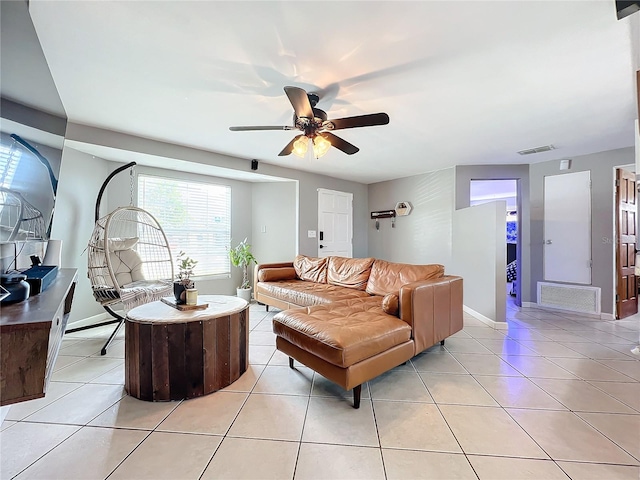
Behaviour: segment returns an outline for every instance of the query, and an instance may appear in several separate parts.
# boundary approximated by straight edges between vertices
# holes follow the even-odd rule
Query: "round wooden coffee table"
[[[200,295],[197,302],[208,303],[208,308],[200,310],[189,310],[181,311],[160,301],[153,302],[131,309],[126,316],[125,345],[125,388],[128,394],[141,400],[164,401],[188,399],[208,394],[230,385],[242,375],[248,367],[249,305],[246,301],[237,297],[216,295]]]

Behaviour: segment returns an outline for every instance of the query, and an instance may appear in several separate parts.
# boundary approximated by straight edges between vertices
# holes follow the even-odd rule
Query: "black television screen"
[[[4,131],[0,133],[0,242],[28,241],[33,240],[48,240],[51,231],[62,152],[55,148],[29,141],[14,133]]]
[[[616,0],[615,5],[616,3],[616,9],[617,17],[619,20],[631,14],[640,10],[640,1],[626,1]]]

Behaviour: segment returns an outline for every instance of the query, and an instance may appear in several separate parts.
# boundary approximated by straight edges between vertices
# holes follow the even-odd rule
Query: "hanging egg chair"
[[[121,302],[126,310],[172,294],[173,265],[170,249],[164,232],[154,217],[146,211],[136,207],[120,207],[97,221],[88,246],[88,273],[95,299],[104,306]]]
[[[153,215],[142,209],[133,206],[133,167],[136,163],[132,162],[117,169],[109,175],[103,184],[97,199],[95,213],[95,226],[88,244],[88,275],[94,297],[115,320],[67,331],[71,332],[115,323],[119,323],[100,352],[103,356],[125,319],[126,313],[131,308],[172,295],[174,273],[172,256],[165,233]],[[131,205],[119,208],[99,219],[100,201],[108,183],[115,175],[127,168],[131,168]],[[114,310],[118,304],[124,311],[124,316]]]

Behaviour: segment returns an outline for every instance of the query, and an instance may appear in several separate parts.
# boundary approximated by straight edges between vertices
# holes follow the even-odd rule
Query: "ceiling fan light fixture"
[[[305,157],[308,147],[308,137],[302,135],[294,142],[293,147],[292,153],[301,158]]]
[[[330,142],[320,135],[316,135],[313,139],[313,149],[314,155],[316,159],[320,158],[326,154],[332,145]]]
[[[333,134],[332,130],[336,130],[385,125],[389,124],[389,116],[385,113],[378,113],[361,115],[328,120],[326,111],[315,107],[319,100],[319,95],[314,93],[308,93],[302,88],[291,86],[285,86],[284,90],[294,110],[293,119],[294,126],[232,126],[228,128],[232,131],[269,130],[299,130],[303,133],[295,137],[281,150],[278,156],[285,156],[292,153],[301,158],[305,158],[311,139],[314,158],[319,158],[325,155],[330,147],[334,147],[348,155],[353,155],[359,151],[358,147]]]

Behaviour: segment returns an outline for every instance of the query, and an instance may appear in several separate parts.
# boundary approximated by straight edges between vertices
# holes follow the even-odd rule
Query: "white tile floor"
[[[572,314],[508,307],[508,331],[493,330],[471,316],[465,316],[465,328],[445,342],[364,385],[360,410],[351,408],[352,396],[304,366],[289,370],[287,357],[276,351],[270,322],[274,313],[254,304],[250,311],[250,370],[227,389],[192,401],[158,403],[138,401],[124,393],[124,345],[122,332],[103,358],[98,353],[110,327],[66,335],[47,397],[11,406],[1,429],[0,478],[87,479],[216,479],[220,478],[329,479],[621,479],[640,479],[640,358],[630,352],[640,336],[640,316],[620,321],[603,321]]]

